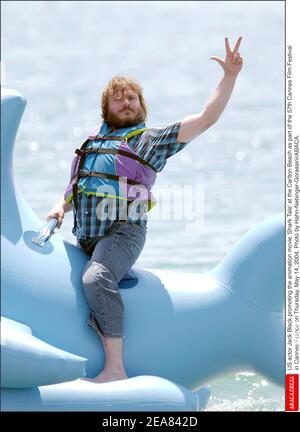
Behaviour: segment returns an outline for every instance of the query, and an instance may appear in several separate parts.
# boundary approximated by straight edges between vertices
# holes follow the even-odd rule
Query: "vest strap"
[[[153,171],[157,172],[156,171],[153,166],[146,161],[141,158],[137,155],[131,153],[124,150],[110,149],[101,149],[103,148],[97,149],[93,148],[89,148],[87,149],[77,149],[76,148],[75,153],[81,157],[81,156],[91,154],[115,154],[113,155],[119,154],[138,161],[144,165],[150,167]]]
[[[143,128],[141,129],[135,130],[126,135],[126,140],[128,140],[134,136],[135,136],[142,133],[147,130],[147,128]]]
[[[82,170],[81,169],[78,173],[78,178],[87,177],[91,176],[92,177],[97,177],[106,178],[114,180],[119,181],[133,185],[140,185],[140,183],[126,177],[126,180],[123,180],[123,178],[115,175],[106,173],[98,172],[90,172]]]
[[[105,136],[97,136],[90,139],[90,141],[99,141],[103,140],[103,141],[107,140],[116,141],[122,141],[126,140],[126,137],[124,136],[109,136],[103,135]]]
[[[126,141],[135,136],[142,133],[148,129],[146,128],[141,128],[143,129],[138,129],[133,131],[129,133],[125,136],[119,136],[107,135],[101,136],[97,135],[96,137],[93,137],[90,139],[91,141],[104,140]]]

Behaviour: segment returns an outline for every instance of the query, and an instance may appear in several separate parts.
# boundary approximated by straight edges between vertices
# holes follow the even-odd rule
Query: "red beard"
[[[121,120],[118,116],[108,111],[106,121],[111,128],[118,129],[126,127],[133,126],[145,120],[145,117],[143,112],[141,108],[140,108],[138,112],[135,116],[128,119]]]

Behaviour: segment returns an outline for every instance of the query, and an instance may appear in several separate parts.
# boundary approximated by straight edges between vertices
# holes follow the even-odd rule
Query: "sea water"
[[[42,220],[62,194],[69,180],[70,165],[75,149],[84,141],[89,130],[100,121],[100,96],[105,85],[116,74],[131,75],[141,83],[149,111],[147,125],[157,127],[169,125],[201,111],[222,77],[222,69],[210,56],[224,56],[224,37],[228,36],[232,48],[239,35],[243,36],[240,52],[244,59],[244,64],[227,107],[217,123],[169,160],[157,180],[154,190],[163,202],[162,187],[178,198],[175,202],[178,212],[165,210],[168,203],[149,213],[148,234],[146,245],[136,265],[145,268],[157,268],[199,273],[210,270],[231,250],[242,235],[262,220],[284,209],[284,2],[208,1],[101,2],[59,1],[22,2],[4,1],[2,5],[2,58],[5,68],[6,86],[22,91],[28,102],[17,138],[14,156],[15,180],[28,203]],[[210,382],[213,393],[207,410],[261,411],[284,410],[284,390],[252,371],[246,370],[224,375]],[[60,232],[66,239],[75,244],[72,232],[72,213],[67,213]]]

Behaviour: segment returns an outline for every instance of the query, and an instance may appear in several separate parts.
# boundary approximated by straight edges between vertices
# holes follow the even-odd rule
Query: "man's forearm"
[[[202,115],[206,123],[210,125],[214,124],[218,119],[225,108],[228,102],[233,90],[237,77],[229,74],[224,74],[224,75],[214,92],[209,99],[205,106],[203,110]]]
[[[70,211],[72,209],[72,205],[67,202],[64,197],[64,193],[59,200],[57,204],[57,206],[62,207],[65,213]]]
[[[203,109],[199,114],[195,114],[182,120],[177,142],[184,142],[191,141],[210,127],[217,121],[227,104],[233,90],[236,80],[236,76],[234,75],[225,73],[217,87],[205,105]]]

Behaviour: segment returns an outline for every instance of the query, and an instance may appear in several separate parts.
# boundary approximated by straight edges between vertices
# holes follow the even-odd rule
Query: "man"
[[[157,174],[164,168],[167,159],[179,151],[216,122],[223,111],[231,95],[237,76],[241,69],[243,61],[238,52],[242,38],[239,37],[232,51],[227,38],[225,38],[226,55],[224,60],[218,57],[210,57],[221,65],[224,75],[216,89],[200,113],[185,118],[181,121],[165,128],[145,128],[145,121],[147,110],[140,85],[134,80],[127,77],[116,77],[111,80],[102,95],[102,110],[103,124],[90,135],[81,148],[76,150],[77,156],[72,160],[71,181],[64,194],[47,216],[47,221],[56,217],[60,228],[65,213],[73,209],[74,213],[74,226],[72,231],[77,238],[78,243],[91,257],[83,272],[83,287],[90,310],[89,325],[95,329],[103,344],[106,360],[103,371],[89,381],[100,383],[127,378],[122,359],[123,337],[122,325],[124,308],[117,284],[131,268],[140,254],[145,244],[147,228],[147,218],[145,214],[156,203],[150,191]]]

